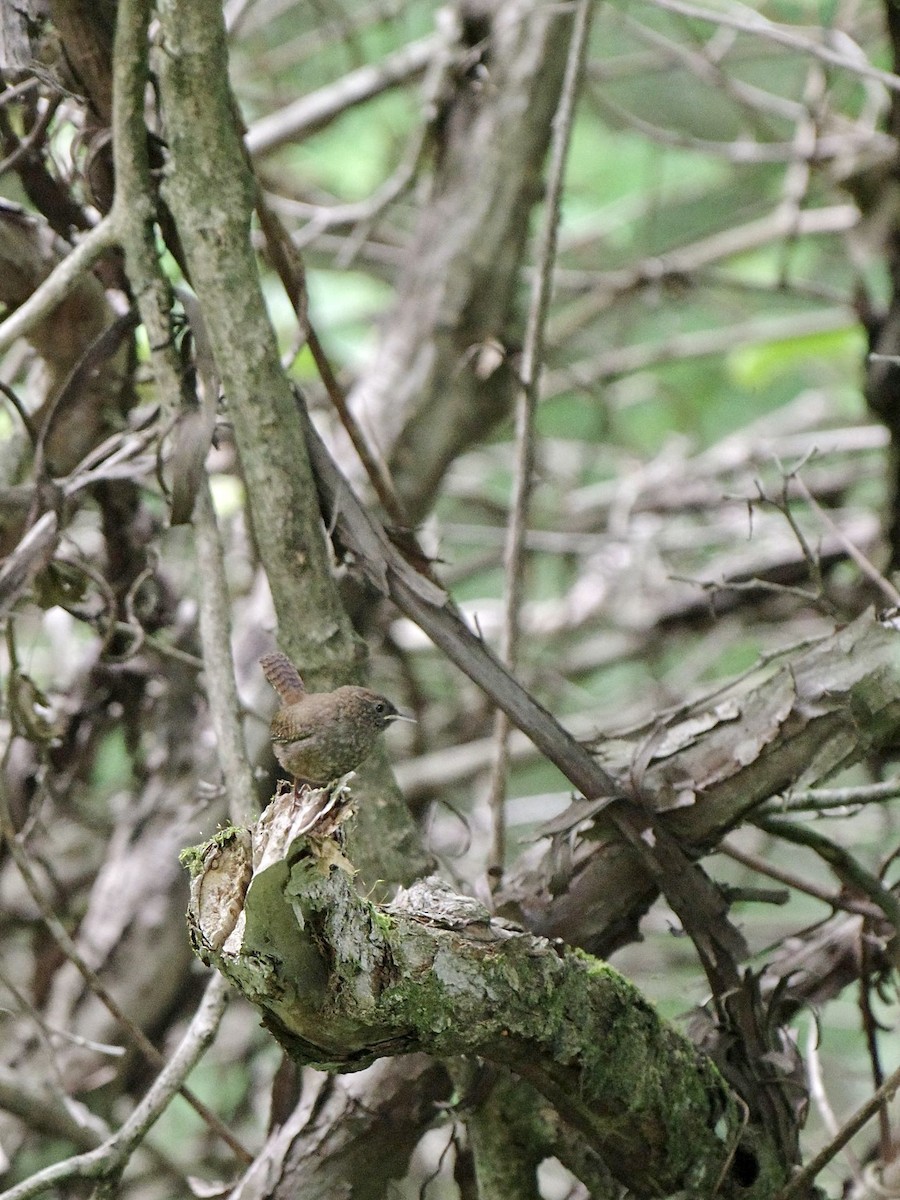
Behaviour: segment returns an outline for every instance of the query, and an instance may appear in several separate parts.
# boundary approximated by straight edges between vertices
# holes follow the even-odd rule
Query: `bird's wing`
[[[288,716],[280,710],[273,716],[270,728],[271,737],[273,741],[281,743],[299,743],[312,740],[315,732],[308,723],[292,714]]]

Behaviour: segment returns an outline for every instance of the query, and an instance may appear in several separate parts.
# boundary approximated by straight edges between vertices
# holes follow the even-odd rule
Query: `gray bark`
[[[388,461],[412,524],[429,511],[440,479],[461,450],[478,441],[510,411],[515,385],[515,354],[521,326],[516,314],[516,286],[526,249],[530,215],[541,194],[541,174],[562,79],[573,16],[565,6],[518,0],[489,5],[467,1],[447,13],[457,24],[443,83],[436,97],[433,127],[436,167],[429,196],[421,206],[396,284],[396,302],[383,321],[381,338],[374,359],[362,373],[351,398]]]

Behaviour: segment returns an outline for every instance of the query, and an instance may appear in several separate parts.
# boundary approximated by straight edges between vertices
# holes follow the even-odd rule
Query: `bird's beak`
[[[396,713],[391,715],[390,720],[400,720],[413,723],[417,723],[417,718],[407,714],[401,713]]]

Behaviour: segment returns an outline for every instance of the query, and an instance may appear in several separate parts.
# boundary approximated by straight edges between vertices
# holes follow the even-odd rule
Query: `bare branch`
[[[335,83],[301,98],[286,107],[255,122],[248,130],[245,141],[248,150],[253,157],[260,156],[289,141],[301,138],[331,122],[348,109],[390,88],[410,81],[425,70],[439,45],[440,38],[428,37],[412,43],[395,52],[377,66],[366,66],[347,74]]]
[[[841,36],[848,50],[845,54],[795,32],[791,27],[777,24],[744,6],[737,12],[703,9],[682,0],[650,0],[658,8],[720,27],[735,29],[813,57],[866,79],[877,81],[892,91],[900,91],[900,77],[871,66],[846,35]]]
[[[57,1185],[76,1179],[117,1180],[136,1148],[179,1092],[185,1095],[184,1080],[205,1052],[214,1037],[227,1003],[227,986],[222,976],[214,975],[208,983],[204,996],[180,1044],[171,1059],[165,1065],[144,1098],[121,1128],[98,1148],[47,1167],[0,1194],[0,1200],[27,1200]]]
[[[239,823],[249,823],[258,813],[258,802],[242,728],[241,709],[235,682],[232,649],[231,610],[222,544],[208,481],[204,475],[196,500],[193,520],[198,569],[204,585],[199,589],[199,613],[206,688],[231,819]]]
[[[114,213],[110,213],[99,221],[97,225],[79,241],[71,252],[54,269],[28,299],[0,324],[0,353],[5,352],[16,339],[28,333],[58,305],[77,285],[80,279],[119,239],[118,219]]]

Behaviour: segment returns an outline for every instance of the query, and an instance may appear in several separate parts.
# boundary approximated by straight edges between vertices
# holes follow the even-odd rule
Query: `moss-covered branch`
[[[542,1093],[623,1182],[645,1197],[683,1190],[692,1195],[770,1196],[780,1182],[771,1150],[745,1128],[745,1109],[710,1062],[658,1014],[631,984],[606,964],[495,920],[479,902],[455,894],[435,877],[415,885],[386,907],[362,899],[345,864],[334,865],[334,842],[291,838],[292,800],[289,795],[273,803],[249,838],[244,830],[225,835],[197,855],[190,917],[196,946],[262,1011],[264,1021],[292,1057],[327,1070],[356,1070],[381,1057],[416,1052],[484,1059],[509,1067]]]

